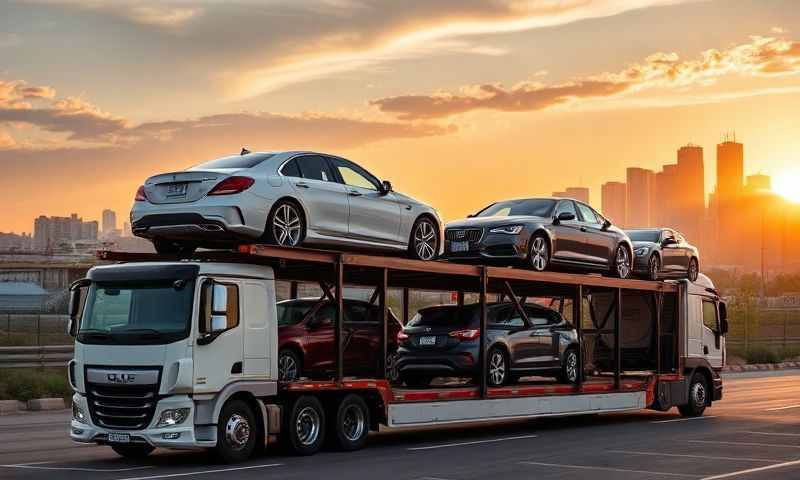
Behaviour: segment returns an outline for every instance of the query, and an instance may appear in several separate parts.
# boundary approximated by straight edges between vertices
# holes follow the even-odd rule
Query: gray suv
[[[487,382],[489,386],[501,386],[527,375],[553,376],[565,383],[575,383],[578,373],[578,342],[576,329],[556,311],[536,304],[523,305],[528,317],[523,317],[512,303],[497,303],[488,305],[487,368]],[[398,334],[397,370],[402,381],[410,387],[427,386],[434,377],[479,377],[480,304],[471,304],[462,306],[450,305],[433,306],[420,310]]]

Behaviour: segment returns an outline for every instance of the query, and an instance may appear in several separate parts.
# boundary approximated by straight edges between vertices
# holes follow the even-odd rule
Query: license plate
[[[130,435],[126,433],[108,433],[108,442],[113,443],[130,443]]]
[[[469,251],[469,242],[465,241],[454,241],[450,243],[450,247],[452,252],[464,252]]]
[[[185,196],[187,191],[187,183],[175,183],[167,185],[167,196],[173,197],[174,196]]]
[[[421,336],[419,339],[419,345],[431,346],[436,345],[436,336]]]

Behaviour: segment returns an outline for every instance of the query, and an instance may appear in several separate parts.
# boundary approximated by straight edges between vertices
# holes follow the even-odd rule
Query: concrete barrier
[[[60,398],[43,398],[39,399],[32,399],[27,402],[27,406],[28,410],[33,411],[60,410],[67,408],[65,404],[64,399]]]
[[[0,415],[5,415],[17,413],[22,410],[25,410],[27,406],[24,402],[22,402],[15,400],[0,400]]]

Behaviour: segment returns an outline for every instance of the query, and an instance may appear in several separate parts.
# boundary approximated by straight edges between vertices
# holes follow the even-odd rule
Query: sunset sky
[[[763,172],[777,178],[785,191],[800,191],[800,3],[796,0],[728,0],[706,1],[654,0],[273,0],[195,1],[3,0],[0,13],[0,231],[31,232],[34,216],[77,214],[97,220],[102,209],[110,207],[126,218],[137,186],[149,175],[183,168],[246,147],[252,150],[313,149],[337,154],[356,160],[401,191],[437,206],[445,220],[460,217],[498,199],[549,194],[569,186],[590,186],[594,205],[599,207],[601,182],[624,179],[626,166],[653,168],[675,161],[676,149],[689,142],[704,146],[707,191],[713,188],[715,146],[729,130],[745,145],[745,174]]]

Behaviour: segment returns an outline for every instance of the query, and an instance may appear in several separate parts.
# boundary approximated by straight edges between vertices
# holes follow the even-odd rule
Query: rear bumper
[[[220,206],[216,207],[190,208],[183,207],[153,208],[143,212],[134,210],[131,214],[132,231],[134,235],[146,238],[161,238],[195,240],[199,239],[210,240],[229,240],[233,238],[255,238],[260,236],[266,223],[266,217],[260,228],[249,227],[245,222],[245,216],[240,208],[235,206]]]
[[[449,353],[427,352],[410,351],[401,348],[398,352],[397,369],[400,375],[456,376],[461,375],[471,375],[477,372],[478,351],[462,350]]]

